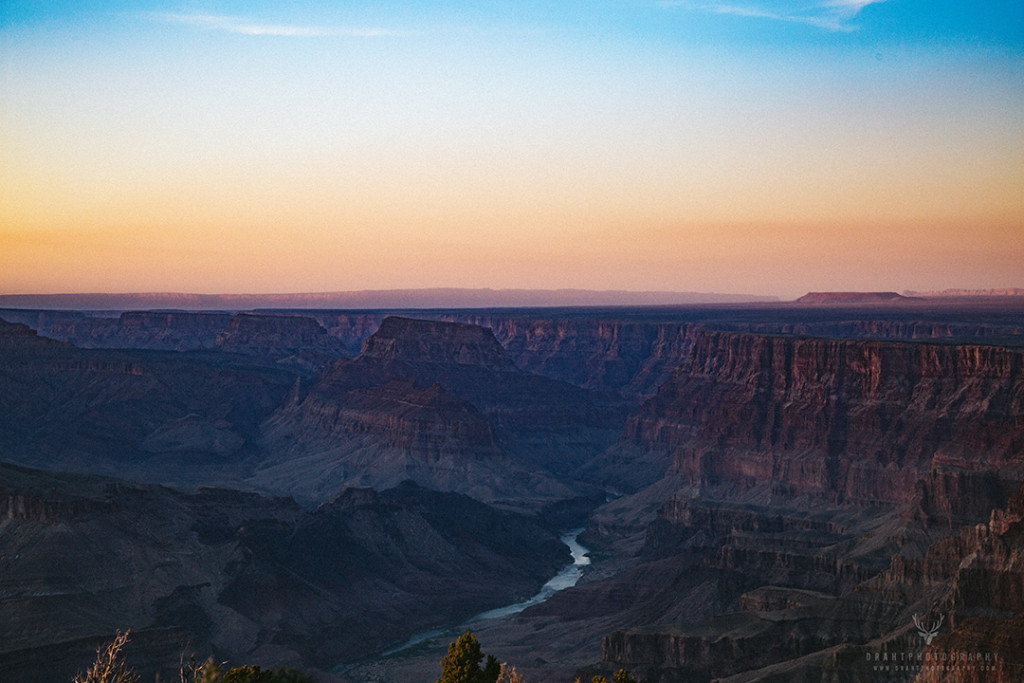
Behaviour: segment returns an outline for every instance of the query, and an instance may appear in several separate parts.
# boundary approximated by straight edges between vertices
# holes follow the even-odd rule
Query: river
[[[569,547],[573,561],[543,585],[539,592],[528,600],[489,610],[476,615],[458,625],[418,633],[400,645],[384,652],[379,656],[387,657],[406,650],[431,639],[450,632],[461,632],[471,625],[478,622],[506,617],[519,613],[530,607],[543,603],[558,591],[575,586],[583,574],[583,568],[590,564],[589,551],[578,542],[578,536],[585,530],[581,528],[567,532],[561,536],[561,540]]]

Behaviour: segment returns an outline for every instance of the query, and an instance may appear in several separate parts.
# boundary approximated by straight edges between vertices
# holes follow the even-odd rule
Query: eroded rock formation
[[[911,651],[927,657],[913,617],[933,628],[942,614],[948,639],[936,638],[936,647],[981,646],[980,638],[1003,625],[1008,635],[986,644],[999,652],[1002,679],[1022,671],[1013,651],[1024,592],[1024,545],[1020,533],[1021,470],[1024,459],[1024,353],[1002,347],[816,339],[702,331],[689,358],[625,428],[626,438],[611,452],[619,458],[646,452],[648,467],[665,466],[666,478],[632,497],[637,510],[665,497],[630,570],[577,591],[595,613],[602,599],[656,568],[673,588],[671,594],[634,591],[649,607],[632,606],[632,627],[609,634],[603,641],[604,672],[626,666],[654,681],[763,680],[824,676],[830,680],[857,681],[872,677],[876,652],[887,666],[895,652]],[[923,680],[936,680],[936,668],[918,667]],[[615,539],[614,525],[592,537]],[[593,519],[614,519],[612,505]],[[629,509],[628,497],[616,509]],[[663,453],[660,464],[650,453]]]
[[[1024,474],[1024,352],[999,347],[816,339],[701,331],[688,360],[626,426],[625,443],[638,449],[665,453],[665,466],[695,485],[706,488],[718,486],[765,487],[784,495],[812,494],[840,501],[863,503],[904,501],[913,493],[915,483],[935,471],[961,477],[961,486],[994,496],[980,505],[1000,506]]]
[[[338,362],[304,398],[287,405],[265,424],[262,444],[269,457],[253,481],[314,498],[345,483],[382,486],[407,478],[437,489],[461,491],[487,500],[573,497],[574,491],[558,478],[611,442],[626,410],[614,397],[606,397],[519,370],[488,329],[462,324],[388,317],[365,345],[358,359]]]
[[[186,493],[160,487],[133,485],[99,477],[51,473],[0,464],[0,660],[6,680],[49,682],[83,669],[92,658],[91,646],[118,629],[132,629],[136,641],[131,663],[142,673],[175,676],[182,651],[238,662],[324,668],[403,640],[418,629],[439,626],[532,593],[569,558],[559,539],[528,518],[494,510],[465,496],[433,492],[408,484],[387,491],[347,490],[311,513],[289,500],[215,488]]]

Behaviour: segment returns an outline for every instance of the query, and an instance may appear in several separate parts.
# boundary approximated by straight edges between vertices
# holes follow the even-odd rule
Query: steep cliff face
[[[625,411],[620,402],[565,384],[519,370],[488,329],[462,324],[387,317],[356,360],[338,362],[303,398],[287,405],[264,424],[262,446],[268,457],[253,482],[318,500],[344,484],[384,486],[409,478],[425,486],[468,493],[484,500],[569,497],[573,489],[557,480],[580,462],[600,451],[614,438],[614,426],[624,421]]]
[[[701,331],[687,361],[626,426],[625,443],[665,454],[672,471],[701,486],[736,485],[749,488],[770,485],[776,493],[797,494],[809,493],[862,503],[907,501],[916,483],[939,468],[953,476],[991,481],[991,471],[1006,485],[996,482],[987,506],[1000,505],[1021,478],[1024,455],[1024,352],[998,347],[791,338]]]
[[[40,330],[53,337],[70,341],[81,348],[128,348],[166,350],[183,350],[212,348],[218,333],[222,331],[230,319],[230,315],[225,313],[163,312],[130,311],[122,313],[118,317],[84,316],[72,316],[52,314],[39,316]]]
[[[718,326],[724,331],[735,331],[848,339],[914,340],[951,341],[960,343],[993,341],[998,344],[1004,344],[1019,348],[1024,342],[1024,326],[1012,319],[1005,321],[991,321],[970,323],[955,321],[868,319],[814,321],[779,321],[744,324],[725,324]]]
[[[270,455],[254,476],[253,483],[278,491],[287,491],[305,501],[321,501],[343,486],[370,486],[383,489],[410,480],[437,490],[464,492],[486,501],[535,494],[531,487],[551,493],[566,490],[549,481],[539,481],[499,449],[492,426],[477,408],[435,384],[419,389],[411,379],[397,378],[341,392],[335,387],[315,387],[302,402],[279,412],[264,425],[263,449]]]
[[[490,329],[474,325],[413,319],[390,316],[383,320],[379,328],[363,345],[361,357],[385,362],[392,361],[403,361],[424,364],[443,364],[477,366],[500,372],[514,372],[517,367],[496,339]]]
[[[908,301],[912,303],[831,306],[784,304],[726,308],[698,307],[671,309],[624,309],[529,311],[418,311],[416,317],[468,323],[491,328],[512,359],[522,369],[587,388],[617,392],[629,398],[650,397],[678,364],[688,357],[695,329],[843,338],[947,340],[962,343],[975,339],[1020,347],[1024,338],[1024,315],[1018,306],[954,306]],[[84,347],[177,349],[211,348],[232,319],[227,313],[131,312],[118,317],[63,311],[33,311],[4,309],[0,316],[29,325],[44,335],[73,342]],[[363,344],[389,315],[382,311],[261,311],[260,315],[309,317],[319,322],[348,358],[358,355]]]
[[[421,389],[410,380],[395,380],[379,386],[355,390],[348,395],[344,406],[332,401],[321,392],[314,392],[307,401],[307,409],[303,413],[302,431],[316,432],[328,440],[353,439],[373,434],[389,447],[421,450],[431,460],[464,448],[482,457],[497,455],[498,451],[491,425],[474,406],[450,394],[437,384]]]
[[[121,314],[118,320],[118,326],[113,339],[107,341],[103,346],[116,346],[126,348],[146,348],[168,350],[180,350],[204,348],[212,348],[216,334],[223,330],[229,319],[227,314],[211,313],[155,312],[130,311]]]
[[[598,389],[618,391],[627,396],[639,397],[651,394],[669,375],[672,369],[688,356],[697,326],[685,323],[650,324],[595,320],[551,321],[523,321],[507,320],[495,330],[508,348],[510,353],[524,368],[582,386]]]
[[[0,318],[0,348],[11,352],[20,351],[30,351],[34,349],[70,347],[69,344],[38,335],[36,331],[23,324],[9,322]]]
[[[685,618],[616,631],[602,640],[603,671],[625,667],[652,680],[681,683],[737,676],[736,681],[807,680],[863,681],[900,674],[903,680],[1018,681],[1024,672],[1022,615],[1024,611],[1024,542],[1019,493],[1005,510],[994,510],[988,522],[962,528],[951,535],[940,526],[891,520],[880,525],[858,525],[850,513],[829,514],[828,528],[815,533],[820,575],[842,576],[841,566],[860,556],[867,559],[865,575],[818,589],[787,562],[785,572],[752,556],[732,565],[721,552],[706,552],[699,565],[717,568],[719,573],[742,572],[749,585],[762,581],[764,585],[741,595],[738,613],[727,609],[707,619]],[[759,521],[755,510],[712,509],[709,515],[693,515],[693,501],[665,508],[659,522],[671,525],[658,533],[676,540],[675,549],[693,556],[717,538],[728,546],[763,546],[787,527],[797,530],[819,516],[819,512],[793,525],[775,508]],[[778,550],[798,556],[811,548],[791,533]],[[848,541],[839,541],[837,534],[849,534]],[[878,569],[889,553],[888,567]]]
[[[223,330],[217,335],[216,344],[220,348],[241,351],[267,349],[305,349],[327,351],[337,351],[340,347],[337,341],[328,335],[326,330],[312,317],[293,315],[263,315],[244,313],[233,315]]]
[[[233,316],[222,331],[217,335],[215,344],[218,349],[247,355],[309,372],[320,372],[334,361],[345,356],[345,345],[339,340],[329,335],[320,323],[312,317],[296,315],[265,315],[240,313]]]
[[[930,340],[963,343],[976,340],[1020,347],[1024,338],[1024,325],[1019,314],[979,315],[977,320],[966,320],[948,313],[883,311],[881,316],[876,308],[832,310],[806,306],[746,311],[684,310],[673,313],[648,313],[648,318],[603,312],[594,316],[550,317],[534,314],[457,313],[439,314],[445,318],[490,327],[519,368],[588,388],[615,392],[634,399],[651,397],[677,366],[688,360],[698,331],[705,330],[812,336],[837,339]]]
[[[625,429],[626,437],[598,461],[609,472],[630,465],[649,468],[647,487],[604,508],[591,519],[595,542],[609,538],[625,548],[653,501],[664,500],[629,568],[573,591],[561,599],[576,606],[581,630],[612,608],[629,627],[611,632],[603,639],[604,666],[583,670],[584,675],[627,667],[653,681],[764,680],[866,680],[893,667],[893,656],[910,651],[924,660],[927,652],[914,620],[933,628],[941,615],[949,640],[935,639],[934,658],[962,646],[996,653],[999,680],[1013,680],[1022,669],[1013,648],[1020,638],[1017,621],[1023,612],[1018,500],[1009,496],[1020,487],[1024,454],[1024,353],[1003,347],[803,338],[700,331],[687,358]],[[634,509],[632,526],[619,531],[604,522],[627,518]],[[918,666],[923,681],[948,670]],[[629,610],[614,607],[614,596],[631,595]]]
[[[614,392],[633,399],[652,394],[678,364],[688,355],[697,325],[685,321],[673,322],[637,322],[612,318],[590,317],[558,318],[485,314],[452,314],[447,317],[489,327],[514,361],[522,369],[590,389]]]

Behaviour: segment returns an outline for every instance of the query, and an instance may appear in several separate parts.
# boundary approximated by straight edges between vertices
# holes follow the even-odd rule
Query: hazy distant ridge
[[[906,296],[925,297],[945,297],[968,296],[1024,296],[1024,288],[1006,288],[972,289],[949,288],[939,291],[926,291],[922,292],[908,291],[903,292]]]
[[[649,305],[746,303],[760,301],[778,301],[776,297],[751,295],[686,292],[561,289],[557,290],[429,288],[425,289],[371,290],[315,293],[259,294],[122,293],[40,294],[20,294],[0,295],[0,307],[22,307],[56,309],[123,310],[158,309],[213,310],[244,310],[260,308],[331,308],[354,309],[403,308],[466,308],[491,307]]]

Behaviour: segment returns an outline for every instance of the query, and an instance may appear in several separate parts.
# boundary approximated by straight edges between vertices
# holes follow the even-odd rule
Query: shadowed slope
[[[624,410],[614,401],[585,390],[518,370],[489,330],[469,325],[388,317],[357,359],[337,363],[303,400],[287,405],[265,424],[262,445],[271,456],[254,480],[258,484],[315,498],[343,484],[386,486],[406,477],[433,488],[465,492],[485,500],[562,498],[574,495],[571,488],[557,479],[579,462],[599,452],[614,436],[613,428],[624,419]]]
[[[408,483],[388,491],[348,490],[311,513],[289,500],[219,489],[185,493],[157,486],[129,485],[103,477],[51,473],[0,464],[0,665],[15,681],[59,681],[59,672],[80,668],[92,657],[73,662],[77,647],[58,653],[45,646],[112,634],[117,629],[131,628],[139,639],[152,641],[139,660],[172,675],[183,642],[202,656],[209,652],[239,662],[327,666],[401,641],[417,630],[444,624],[531,594],[570,557],[559,539],[528,518],[495,510],[465,496],[432,492]]]

